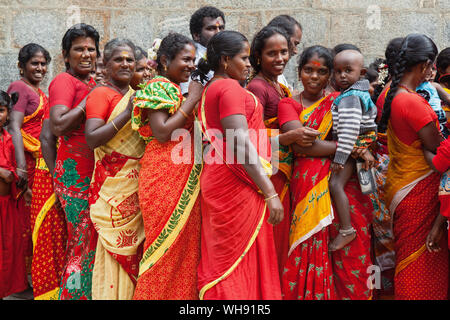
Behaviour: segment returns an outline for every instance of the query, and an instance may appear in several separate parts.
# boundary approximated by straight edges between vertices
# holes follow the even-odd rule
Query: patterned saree
[[[24,117],[21,132],[22,135],[28,174],[28,186],[32,191],[34,182],[36,162],[40,155],[40,144],[39,137],[41,129],[41,124],[44,113],[44,109],[48,103],[47,97],[43,91],[39,89],[39,97],[40,101],[38,106],[32,114]],[[32,264],[33,246],[32,241],[33,217],[36,214],[32,208],[26,206],[23,198],[19,198],[18,204],[19,206],[19,211],[23,213],[24,223],[24,232],[23,239],[25,242],[25,256],[27,267],[27,271],[30,272],[32,268]]]
[[[39,156],[36,158],[34,180],[32,192],[33,196],[31,206],[31,220],[33,249],[32,272],[33,292],[35,300],[57,300],[60,292],[60,282],[65,260],[65,251],[67,239],[67,230],[65,218],[63,210],[58,209],[54,206],[56,198],[53,188],[53,182],[52,177],[42,155],[39,149]],[[46,113],[48,113],[48,102],[44,107]]]
[[[109,141],[94,150],[95,166],[91,184],[89,201],[91,219],[98,233],[98,241],[96,251],[92,283],[92,299],[97,300],[132,300],[137,279],[139,261],[142,253],[140,249],[145,237],[144,232],[141,211],[139,205],[138,193],[139,161],[144,152],[145,145],[138,133],[131,128],[131,120]],[[125,109],[134,90],[130,89],[115,107],[107,122],[111,121]]]
[[[433,174],[424,157],[420,140],[416,141],[410,145],[403,143],[395,134],[389,122],[387,134],[388,140],[390,159],[388,170],[388,175],[385,187],[385,199],[390,211],[394,217],[394,228],[396,260],[395,276],[394,280],[395,286],[395,299],[404,300],[414,300],[447,299],[448,281],[448,254],[446,237],[442,238],[441,251],[437,253],[431,253],[426,249],[425,240],[439,212],[438,194],[440,177],[438,173]]]
[[[330,162],[329,158],[319,158],[295,156],[291,183],[292,205],[292,218],[289,235],[289,257],[284,266],[282,278],[282,287],[283,299],[290,300],[328,300],[334,298],[333,277],[328,251],[328,243],[329,239],[328,228],[333,219],[333,214],[328,184]],[[299,118],[302,124],[317,130],[321,132],[319,139],[324,140],[332,128],[331,107],[336,95],[331,94],[315,103],[302,111]]]
[[[153,110],[166,110],[170,115],[174,114],[181,105],[183,98],[179,86],[162,77],[158,76],[148,82],[143,89],[137,90],[132,117],[132,128],[137,131],[147,144],[141,162],[139,177],[138,195],[145,231],[144,253],[139,266],[139,275],[133,299],[140,300],[191,300],[198,299],[197,282],[197,267],[200,256],[200,221],[201,221],[199,200],[200,182],[199,178],[203,165],[194,162],[194,130],[193,117],[188,120],[178,140],[161,143],[153,137],[147,116]]]

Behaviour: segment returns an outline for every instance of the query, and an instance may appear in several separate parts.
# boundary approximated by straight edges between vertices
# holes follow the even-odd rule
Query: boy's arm
[[[441,100],[448,105],[450,105],[450,94],[446,91],[443,88],[440,84],[435,82],[431,82],[431,83],[436,89]]]
[[[362,108],[360,98],[352,95],[342,98],[338,107],[339,121],[337,125],[337,133],[338,141],[336,153],[333,162],[341,165],[345,164],[353,149],[355,143],[359,135],[362,116]]]

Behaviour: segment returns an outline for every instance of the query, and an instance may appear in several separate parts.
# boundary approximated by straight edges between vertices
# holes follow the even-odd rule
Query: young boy
[[[351,223],[349,201],[344,191],[344,187],[355,171],[356,161],[350,156],[355,146],[359,148],[367,148],[376,138],[377,126],[375,122],[377,111],[368,91],[370,87],[369,81],[363,78],[366,72],[363,56],[358,50],[344,50],[335,55],[334,62],[334,73],[335,81],[342,93],[335,101],[332,108],[333,128],[333,137],[337,142],[337,148],[331,168],[332,173],[329,182],[330,192],[335,204],[340,223],[339,235],[330,243],[330,252],[342,249],[356,237],[356,232]],[[372,161],[367,160],[365,164],[366,169],[373,165]]]

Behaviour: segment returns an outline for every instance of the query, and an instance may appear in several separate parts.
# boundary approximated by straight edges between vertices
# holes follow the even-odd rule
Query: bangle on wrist
[[[266,201],[272,199],[279,196],[278,195],[276,192],[275,194],[264,199],[264,201]]]
[[[16,170],[26,173],[28,173],[28,171],[24,169],[18,168],[16,168]]]
[[[82,107],[78,105],[78,106],[75,107],[78,108],[85,114],[86,114],[86,112]]]
[[[111,120],[111,123],[118,133],[119,130],[113,120]]]
[[[189,117],[185,111],[181,109],[181,106],[178,110],[180,111],[183,116],[187,119],[189,119]]]

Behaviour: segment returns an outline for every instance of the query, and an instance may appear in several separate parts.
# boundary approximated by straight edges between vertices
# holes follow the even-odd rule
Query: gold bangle
[[[80,108],[78,109],[82,110],[83,113],[86,114],[86,112],[82,107],[78,105],[76,108]]]
[[[276,192],[275,194],[271,196],[264,199],[264,201],[266,201],[274,198],[278,196],[278,195]]]
[[[184,112],[181,108],[181,107],[178,109],[186,119],[189,119],[189,116],[185,113],[187,112]]]
[[[118,133],[119,130],[115,124],[113,120],[112,119],[111,123]]]

